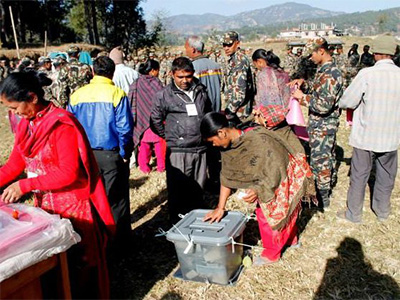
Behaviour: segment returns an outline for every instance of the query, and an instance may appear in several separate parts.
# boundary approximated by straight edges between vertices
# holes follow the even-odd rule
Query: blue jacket
[[[68,110],[74,114],[84,128],[90,142],[92,149],[103,150],[114,150],[118,149],[122,158],[129,159],[133,150],[133,120],[128,98],[123,90],[115,86],[111,79],[101,76],[95,76],[88,85],[82,87],[72,94],[68,106]]]

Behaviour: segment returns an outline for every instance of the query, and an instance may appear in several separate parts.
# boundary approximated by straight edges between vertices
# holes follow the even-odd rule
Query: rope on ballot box
[[[230,237],[232,245],[232,253],[235,253],[235,247],[233,246],[237,245],[244,246],[248,247],[252,249],[257,248],[261,249],[265,249],[264,247],[260,246],[252,245],[241,243],[236,242],[233,237]]]

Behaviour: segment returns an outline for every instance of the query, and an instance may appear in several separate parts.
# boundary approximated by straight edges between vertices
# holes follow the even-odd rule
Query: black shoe
[[[323,210],[323,209],[327,209],[330,205],[330,199],[331,191],[329,190],[317,190],[317,194],[318,204],[319,208]]]

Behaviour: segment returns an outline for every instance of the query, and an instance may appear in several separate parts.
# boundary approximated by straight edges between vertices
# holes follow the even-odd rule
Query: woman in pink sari
[[[84,130],[73,115],[45,100],[43,87],[52,83],[43,73],[29,72],[11,73],[0,85],[0,102],[22,118],[16,130],[14,147],[9,159],[5,165],[0,168],[0,188],[5,188],[1,195],[0,200],[6,203],[11,203],[17,201],[25,194],[32,192],[34,196],[34,204],[50,213],[58,214],[62,217],[70,219],[75,229],[82,237],[82,242],[78,244],[69,250],[70,268],[73,298],[109,298],[109,283],[105,255],[106,235],[102,228],[106,228],[109,232],[113,232],[115,228],[114,221],[97,165]],[[19,179],[24,170],[27,174],[27,178]]]

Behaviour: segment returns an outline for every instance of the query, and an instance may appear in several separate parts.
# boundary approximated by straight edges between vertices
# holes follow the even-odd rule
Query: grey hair
[[[200,37],[196,36],[190,36],[187,41],[188,41],[188,43],[189,47],[193,48],[202,53],[204,49],[204,43],[202,42]]]

